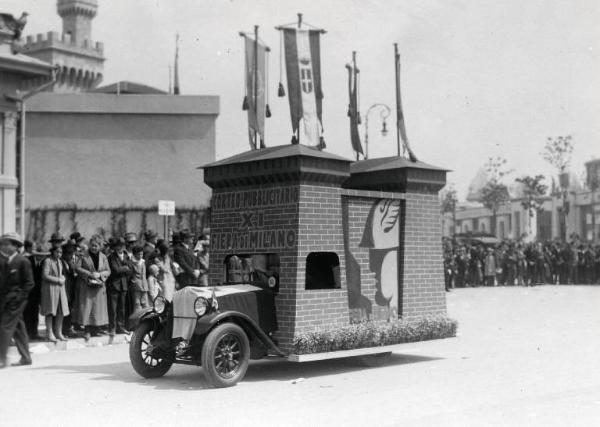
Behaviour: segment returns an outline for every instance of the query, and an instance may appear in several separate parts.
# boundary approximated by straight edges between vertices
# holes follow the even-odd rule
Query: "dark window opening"
[[[340,272],[340,265],[339,258],[336,253],[330,252],[312,252],[307,256],[306,263],[306,276],[305,289],[309,290],[320,289],[336,289],[341,287]]]
[[[280,263],[279,256],[273,253],[268,253],[264,254],[235,254],[229,255],[224,259],[225,269],[225,283],[262,283],[266,285],[269,277],[274,277],[279,280]]]

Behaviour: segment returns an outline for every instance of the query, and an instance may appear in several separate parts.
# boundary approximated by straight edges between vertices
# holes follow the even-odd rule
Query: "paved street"
[[[449,315],[459,320],[459,337],[453,340],[413,344],[393,356],[390,366],[369,369],[360,367],[352,360],[330,361],[299,364],[276,361],[263,361],[252,364],[244,382],[231,389],[208,389],[200,368],[176,366],[161,380],[145,380],[137,376],[128,363],[127,346],[122,345],[47,353],[35,357],[33,367],[4,369],[0,374],[2,397],[0,404],[0,425],[4,427],[34,425],[56,426],[137,425],[149,426],[200,425],[344,425],[600,425],[600,338],[600,287],[568,286],[546,286],[533,288],[460,289],[448,294]]]

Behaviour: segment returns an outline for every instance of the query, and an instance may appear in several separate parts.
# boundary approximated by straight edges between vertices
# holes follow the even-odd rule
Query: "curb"
[[[57,343],[38,341],[33,341],[29,343],[29,349],[31,354],[34,355],[44,354],[57,351],[66,351],[77,350],[90,347],[100,347],[114,345],[128,344],[130,340],[130,335],[118,334],[113,337],[107,335],[98,337],[93,337],[87,342],[82,338],[78,338],[68,339],[68,341],[60,341]],[[19,354],[15,346],[14,345],[9,348],[8,356],[18,358]]]

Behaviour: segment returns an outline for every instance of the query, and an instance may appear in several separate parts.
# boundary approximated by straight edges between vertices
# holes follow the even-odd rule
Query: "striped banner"
[[[284,43],[288,91],[293,132],[299,136],[300,119],[303,120],[304,127],[305,145],[321,146],[320,138],[322,134],[322,98],[320,60],[320,30],[310,30],[290,28],[284,28]]]
[[[249,36],[243,35],[245,40],[246,98],[248,102],[248,120],[250,144],[255,150],[260,144],[261,148],[264,144],[264,140],[266,108],[266,53],[269,48],[259,41],[257,43]],[[258,48],[255,57],[255,44]],[[255,135],[258,135],[259,141],[255,140]]]

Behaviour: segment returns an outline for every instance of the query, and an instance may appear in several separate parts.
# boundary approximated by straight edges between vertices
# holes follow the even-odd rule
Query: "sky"
[[[269,67],[272,117],[266,121],[266,145],[289,144],[292,131],[287,98],[276,98],[279,75],[279,35],[274,26],[295,22],[297,13],[304,13],[304,21],[328,31],[321,39],[324,128],[328,151],[353,159],[349,136],[346,64],[355,49],[361,74],[360,112],[364,115],[371,104],[382,103],[395,107],[393,43],[398,43],[402,64],[402,101],[409,140],[419,160],[449,169],[448,182],[453,184],[463,198],[476,171],[491,157],[503,156],[517,175],[541,173],[549,177],[556,173],[540,156],[547,138],[572,134],[575,147],[571,170],[581,177],[585,162],[600,155],[600,2],[596,0],[332,0],[307,1],[295,0],[99,0],[99,12],[93,23],[93,40],[105,42],[105,84],[127,79],[167,90],[169,66],[173,62],[175,33],[180,33],[180,77],[182,94],[220,95],[221,112],[217,122],[217,158],[222,158],[248,150],[246,113],[241,110],[243,95],[243,44],[238,31],[252,31],[254,25],[260,25],[260,36],[272,49]],[[30,13],[25,35],[61,29],[55,0],[2,0],[2,10],[19,16],[24,9]],[[370,115],[369,156],[378,157],[396,154],[395,125],[390,119],[388,137],[381,136],[379,114]]]

